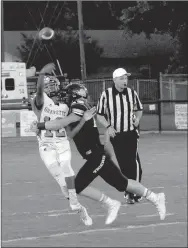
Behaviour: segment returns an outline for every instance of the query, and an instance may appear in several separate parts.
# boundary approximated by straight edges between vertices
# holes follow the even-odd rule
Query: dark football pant
[[[132,131],[119,133],[118,132],[114,138],[111,138],[111,142],[114,149],[115,154],[121,170],[122,174],[128,178],[131,179],[135,180],[140,182],[142,177],[142,170],[139,155],[137,151],[139,135],[136,129]],[[130,197],[133,198],[133,194],[130,194]],[[127,192],[125,192],[125,196]]]
[[[104,155],[104,151],[101,151],[101,149],[99,149],[93,152],[92,153],[92,154],[87,157],[87,161],[79,171],[75,179],[75,186],[77,194],[81,192],[90,185],[91,182],[98,176],[99,176],[107,183],[118,190],[118,191],[122,192],[126,191],[126,190],[128,183],[128,179],[124,176],[123,175],[117,166],[109,158]]]
[[[114,149],[115,154],[120,167],[121,171],[123,175],[130,179],[141,181],[142,172],[141,168],[140,159],[137,151],[138,145],[138,140],[139,136],[136,130],[131,131],[119,133],[118,132],[114,138],[111,138],[111,142]]]
[[[139,176],[139,182],[141,182],[142,176],[142,171],[140,159],[138,152],[137,153],[137,160],[139,168],[139,174],[138,172]]]

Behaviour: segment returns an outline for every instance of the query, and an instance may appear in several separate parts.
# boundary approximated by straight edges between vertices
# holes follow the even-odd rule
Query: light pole
[[[2,0],[1,5],[1,36],[2,38],[1,43],[2,41],[1,48],[1,52],[2,50],[1,57],[1,61],[4,62],[5,60],[5,52],[4,48],[5,50],[4,45],[4,5]]]
[[[83,29],[83,23],[82,6],[82,1],[77,0],[79,1],[77,1],[78,17],[79,34],[80,56],[80,60],[81,76],[83,82],[86,78],[86,71],[85,54],[84,46]]]

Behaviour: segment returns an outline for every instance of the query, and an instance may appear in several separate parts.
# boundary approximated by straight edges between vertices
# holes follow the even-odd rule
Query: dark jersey
[[[100,142],[98,129],[95,123],[95,121],[93,117],[91,120],[87,121],[81,129],[75,136],[73,139],[80,154],[85,158],[89,155],[91,151],[93,151],[97,148],[103,147]],[[84,112],[89,108],[83,103],[85,102],[81,101],[78,100],[72,104],[70,110],[71,113],[75,113],[76,115],[83,116]],[[71,124],[71,128],[74,128],[78,123],[78,122]]]

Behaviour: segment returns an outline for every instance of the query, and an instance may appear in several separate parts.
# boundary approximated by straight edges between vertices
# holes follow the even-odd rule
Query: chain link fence
[[[129,79],[128,86],[134,89],[138,94],[143,105],[143,116],[141,120],[140,126],[140,130],[145,130],[149,131],[158,130],[176,130],[176,119],[178,115],[178,111],[175,111],[176,107],[179,104],[183,106],[187,105],[188,101],[188,75],[182,74],[160,74],[159,80],[155,79]],[[113,86],[113,82],[112,78],[105,78],[101,79],[96,79],[86,80],[84,83],[87,88],[93,104],[96,105],[101,94],[103,90]],[[37,76],[32,78],[28,78],[28,95],[36,91]],[[61,81],[63,86],[63,78],[59,77],[60,83]],[[186,122],[185,117],[184,118],[184,122]],[[181,113],[185,116],[185,114]]]
[[[161,74],[160,72],[160,91],[161,99],[166,100],[188,100],[188,75],[186,74]]]
[[[159,97],[158,90],[159,86],[158,85],[158,81],[155,79],[129,79],[128,84],[128,86],[136,90],[139,96],[142,101],[153,100],[157,100]],[[90,95],[92,99],[94,104],[96,104],[103,90],[108,89],[106,88],[112,87],[113,83],[113,81],[110,77],[105,79],[96,79],[86,80],[84,83],[88,90],[89,94]],[[27,78],[28,92],[29,95],[36,91],[37,77]],[[60,76],[59,78],[60,82],[62,79]]]
[[[129,79],[128,84],[128,86],[136,90],[141,100],[142,101],[153,100],[157,100],[159,97],[159,84],[157,80],[155,79]],[[94,104],[96,104],[103,90],[108,89],[106,88],[112,87],[113,83],[113,80],[109,78],[105,79],[99,79],[87,80],[83,83],[85,84],[92,99]]]

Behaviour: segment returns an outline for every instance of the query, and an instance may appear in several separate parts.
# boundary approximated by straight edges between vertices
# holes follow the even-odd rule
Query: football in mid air
[[[52,39],[55,33],[54,30],[50,29],[52,28],[47,27],[43,28],[42,30],[40,30],[39,34],[39,38],[44,40],[48,40]]]

